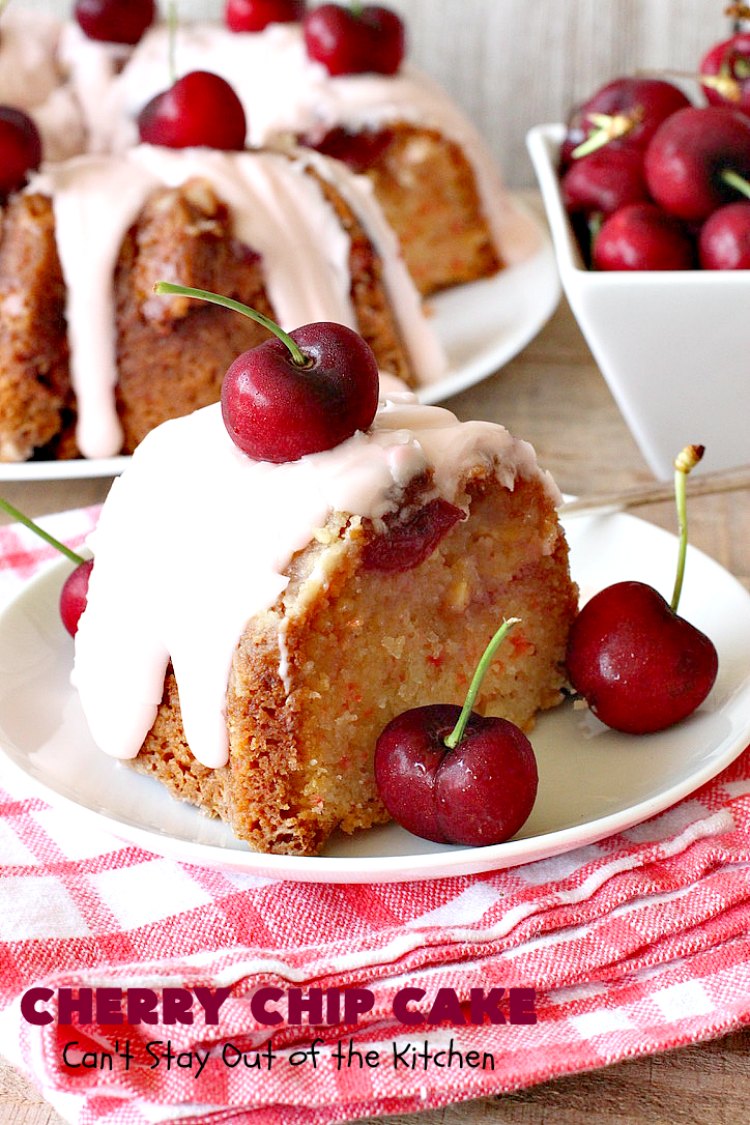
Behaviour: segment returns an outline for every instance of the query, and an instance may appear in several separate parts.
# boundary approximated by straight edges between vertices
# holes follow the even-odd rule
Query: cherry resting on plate
[[[560,159],[562,169],[567,168],[571,161],[604,146],[628,146],[644,151],[661,122],[676,111],[691,104],[688,98],[674,85],[661,79],[621,77],[605,85],[574,110],[568,122],[566,136],[561,147]]]
[[[129,45],[135,45],[154,21],[156,13],[156,6],[154,0],[77,0],[74,9],[75,18],[86,36],[91,39]]]
[[[308,56],[323,65],[331,76],[370,72],[391,75],[397,72],[404,58],[406,45],[404,25],[399,16],[387,7],[355,3],[348,7],[332,3],[325,3],[307,12],[303,22],[304,38]]]
[[[605,220],[593,241],[592,261],[595,268],[603,271],[624,270],[687,270],[695,265],[695,248],[692,238],[680,222],[651,202],[626,205]]]
[[[377,411],[379,380],[377,362],[370,346],[355,332],[341,324],[325,322],[312,323],[286,333],[270,319],[232,299],[197,289],[161,282],[154,287],[157,293],[199,298],[246,315],[272,332],[273,338],[243,353],[232,363],[223,380],[221,396],[222,415],[230,436],[239,449],[254,459],[282,463],[331,448],[371,425]]]
[[[699,254],[701,266],[705,269],[750,269],[750,201],[741,201],[729,204],[715,211],[702,226],[699,237]]]
[[[735,108],[750,115],[750,32],[744,31],[716,44],[704,55],[699,67],[699,80],[704,90],[706,100],[713,105],[722,105]]]
[[[225,22],[232,32],[259,32],[272,23],[300,22],[305,14],[306,5],[305,0],[227,0],[225,7]]]
[[[413,834],[438,842],[473,846],[499,843],[510,838],[522,827],[532,810],[538,787],[538,770],[531,743],[517,726],[502,718],[480,716],[471,710],[484,674],[500,642],[518,619],[507,619],[488,645],[472,680],[464,707],[439,704],[411,709],[392,719],[378,738],[375,753],[375,773],[379,794],[392,818]]]
[[[25,183],[29,172],[38,169],[42,159],[42,147],[39,133],[32,119],[21,110],[8,106],[0,106],[0,199],[21,188]]]
[[[245,147],[247,125],[243,106],[231,85],[218,75],[205,71],[192,71],[176,81],[171,87],[152,98],[144,107],[138,116],[139,137],[142,142],[171,148],[206,147],[227,151],[238,151]]]
[[[702,457],[703,447],[689,445],[675,461],[675,483],[680,526],[680,543],[676,583],[670,605],[653,587],[639,581],[622,581],[601,591],[583,606],[570,631],[566,661],[569,679],[597,717],[609,727],[626,733],[645,734],[668,728],[691,714],[705,700],[715,681],[718,669],[718,657],[711,639],[676,613],[682,586],[687,539],[685,488],[686,475]]]
[[[83,558],[37,524],[4,499],[0,497],[0,509],[22,524],[77,565],[67,577],[62,587],[59,602],[59,610],[62,623],[71,636],[75,635],[80,617],[86,607],[88,586],[91,572],[93,568],[93,560]]]
[[[655,134],[646,152],[645,165],[647,183],[652,196],[663,209],[684,220],[701,222],[722,205],[750,193],[750,118],[735,109],[711,106],[680,110],[664,121]]]

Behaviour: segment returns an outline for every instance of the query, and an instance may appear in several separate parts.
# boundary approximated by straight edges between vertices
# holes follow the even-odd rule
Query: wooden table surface
[[[463,420],[475,417],[499,421],[534,444],[542,464],[552,471],[563,491],[580,494],[648,482],[652,477],[625,425],[564,301],[538,337],[501,372],[447,403]],[[525,1091],[415,1116],[381,1119],[382,1125],[411,1122],[421,1125],[477,1125],[490,1122],[518,1125],[626,1125],[640,1121],[652,1125],[739,1125],[750,1120],[750,1030],[740,1030],[726,1038],[654,1057],[630,1060],[596,1072],[564,1078]],[[692,500],[690,511],[691,542],[719,561],[750,590],[750,491]],[[90,481],[6,485],[2,494],[31,516],[102,500],[110,482]],[[59,1125],[61,1119],[14,1070],[0,1063],[0,1122],[4,1125]],[[675,519],[671,502],[640,510],[640,516],[673,531]],[[700,434],[690,434],[685,441],[700,441]]]

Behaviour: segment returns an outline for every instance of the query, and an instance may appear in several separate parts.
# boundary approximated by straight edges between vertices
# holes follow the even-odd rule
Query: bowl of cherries
[[[572,111],[566,123],[536,126],[526,138],[551,228],[560,275],[569,304],[622,413],[653,473],[665,479],[671,474],[673,453],[689,435],[699,433],[711,452],[710,469],[726,468],[747,462],[747,443],[735,418],[740,402],[750,403],[747,378],[750,331],[747,300],[750,272],[750,33],[740,33],[710,48],[696,69],[695,80],[678,85],[664,77],[621,77],[605,84]]]

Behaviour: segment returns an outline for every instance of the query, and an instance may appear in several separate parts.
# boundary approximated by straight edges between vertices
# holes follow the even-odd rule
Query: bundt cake
[[[372,426],[331,449],[283,465],[249,459],[231,443],[217,404],[159,426],[144,439],[108,497],[91,543],[95,559],[88,599],[76,636],[74,678],[94,740],[102,750],[159,779],[173,794],[228,822],[236,836],[262,852],[315,855],[337,828],[350,832],[386,821],[373,776],[374,743],[387,722],[408,707],[435,702],[462,703],[477,661],[503,616],[521,617],[483,682],[477,709],[530,726],[537,711],[560,701],[566,638],[578,601],[568,572],[566,543],[556,516],[557,490],[537,465],[532,448],[495,423],[460,422],[445,409],[420,405],[412,393],[400,392],[382,399]]]
[[[307,57],[301,24],[275,23],[258,32],[236,33],[218,24],[199,22],[181,25],[177,33],[176,51],[182,73],[207,67],[230,82],[244,105],[248,123],[248,143],[259,146],[286,144],[292,139],[349,162],[355,171],[368,175],[387,218],[398,235],[408,267],[422,295],[496,273],[501,264],[504,230],[508,221],[507,199],[494,164],[476,129],[441,88],[406,60],[395,74],[330,75],[322,64]],[[150,28],[123,67],[106,44],[91,44],[75,24],[65,29],[64,56],[83,109],[90,149],[96,152],[123,151],[138,142],[137,115],[148,101],[165,88],[170,31],[162,24]],[[98,66],[91,66],[91,57],[98,54]]]
[[[288,329],[319,319],[332,319],[358,329],[372,346],[381,367],[413,385],[430,367],[439,369],[445,360],[379,208],[342,165],[313,153],[241,152],[139,146],[115,156],[86,156],[49,166],[9,202],[3,214],[0,253],[0,460],[19,461],[34,455],[102,457],[131,452],[148,431],[163,420],[217,401],[224,371],[236,354],[266,337],[263,329],[222,309],[153,297],[153,283],[161,278],[222,292],[267,313]]]

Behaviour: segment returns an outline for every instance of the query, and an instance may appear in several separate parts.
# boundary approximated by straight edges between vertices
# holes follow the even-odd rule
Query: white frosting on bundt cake
[[[287,331],[322,318],[358,328],[351,297],[350,240],[316,180],[306,173],[311,166],[343,195],[363,223],[383,263],[385,285],[405,345],[419,381],[445,369],[445,355],[420,306],[418,295],[397,251],[396,240],[368,189],[353,191],[347,169],[302,149],[296,157],[267,152],[223,152],[206,149],[175,150],[142,145],[112,157],[85,156],[50,167],[31,180],[28,190],[49,195],[53,201],[57,246],[65,283],[71,378],[78,406],[77,445],[86,458],[114,456],[121,447],[122,434],[113,392],[118,379],[115,344],[113,274],[123,239],[150,195],[158,186],[177,187],[193,179],[206,179],[231,210],[235,237],[262,256],[265,284],[278,321]]]
[[[323,66],[307,56],[300,24],[272,24],[259,33],[235,33],[217,23],[185,23],[178,28],[175,50],[180,74],[207,69],[222,76],[232,85],[246,109],[249,145],[266,146],[303,133],[313,144],[338,125],[354,131],[380,128],[398,122],[433,129],[461,147],[473,168],[482,209],[505,260],[511,262],[514,248],[508,241],[510,211],[496,166],[475,126],[438,85],[407,61],[394,76],[369,73],[331,77]],[[89,148],[95,152],[122,151],[138,142],[136,118],[143,106],[168,85],[169,30],[163,25],[154,26],[145,35],[121,70],[105,45],[92,45],[75,24],[65,29],[64,52],[81,103],[89,135]]]
[[[489,470],[510,491],[518,477],[538,479],[557,500],[555,485],[538,467],[532,447],[491,422],[460,422],[444,408],[420,405],[411,393],[394,393],[382,401],[370,431],[357,433],[334,449],[283,464],[254,461],[235,448],[224,426],[218,404],[161,425],[142,441],[125,473],[114,483],[91,542],[95,558],[86,610],[77,629],[74,677],[95,742],[114,757],[134,759],[152,725],[162,697],[166,669],[171,659],[178,686],[185,734],[194,756],[205,765],[216,768],[227,762],[226,693],[232,655],[247,623],[272,607],[287,588],[292,558],[314,541],[334,514],[342,514],[341,525],[363,518],[377,522],[400,507],[407,485],[428,473],[431,484],[419,503],[439,497],[461,506],[462,489],[473,469]],[[283,630],[279,636],[278,665],[283,678],[285,656]]]

